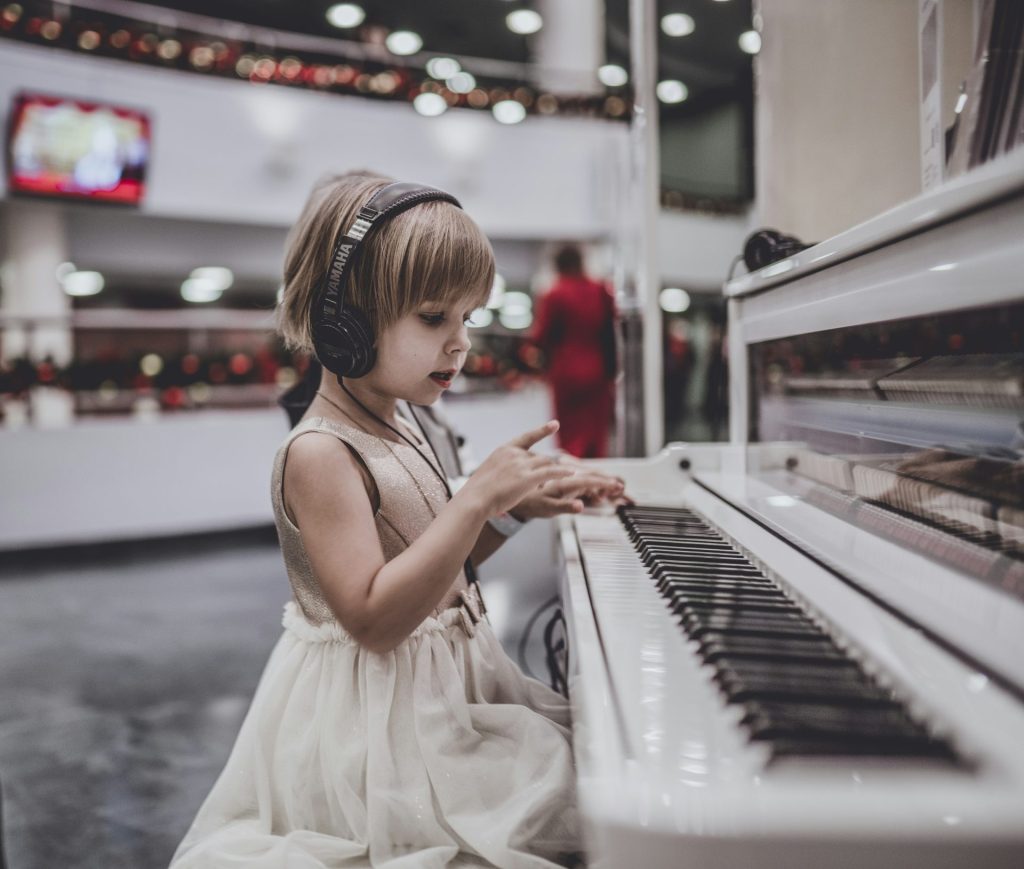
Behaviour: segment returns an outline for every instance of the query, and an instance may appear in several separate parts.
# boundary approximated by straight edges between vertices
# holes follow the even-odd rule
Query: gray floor
[[[289,592],[273,533],[131,545],[81,553],[62,561],[46,557],[6,558],[0,572],[0,775],[3,786],[4,833],[10,869],[52,869],[68,867],[144,869],[164,867],[225,761],[269,651],[279,635],[281,610]],[[498,578],[515,559],[515,550],[501,553],[484,582],[485,598],[495,598],[491,620],[513,658],[526,618],[555,591],[552,568],[509,579]],[[542,622],[531,634],[527,657],[539,671]],[[517,540],[537,552],[537,536],[547,533],[533,526]]]

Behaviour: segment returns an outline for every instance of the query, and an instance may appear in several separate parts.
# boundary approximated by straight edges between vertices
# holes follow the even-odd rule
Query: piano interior
[[[574,734],[592,866],[1023,866],[1024,862],[1024,285],[1024,195],[1019,171],[983,191],[969,185],[938,203],[925,197],[774,266],[728,283],[732,418],[729,444],[670,444],[651,458],[610,460],[604,466],[624,477],[635,504],[561,520],[560,549],[569,651],[563,666],[575,714]]]

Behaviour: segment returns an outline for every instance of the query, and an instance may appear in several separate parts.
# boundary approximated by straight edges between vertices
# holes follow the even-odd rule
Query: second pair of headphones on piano
[[[314,353],[323,367],[340,377],[360,378],[372,369],[376,359],[374,333],[368,317],[362,310],[344,301],[344,286],[355,257],[369,236],[387,220],[421,203],[432,201],[450,202],[461,209],[461,205],[454,196],[438,189],[411,182],[394,182],[382,187],[360,209],[352,225],[341,233],[335,245],[328,268],[311,309],[311,329]]]
[[[757,231],[750,235],[744,244],[743,260],[749,272],[753,272],[770,264],[786,258],[811,246],[802,242],[794,236],[786,235],[773,229],[766,228]]]

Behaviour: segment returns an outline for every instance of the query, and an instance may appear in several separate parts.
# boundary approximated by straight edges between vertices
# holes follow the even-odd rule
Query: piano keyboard
[[[678,457],[669,454],[619,469],[646,506],[580,515],[560,521],[560,551],[569,646],[568,674],[580,799],[592,867],[606,869],[635,864],[654,869],[719,865],[780,869],[800,865],[885,869],[982,866],[1016,869],[1024,852],[1024,755],[1024,710],[1019,699],[827,567],[839,559],[824,549],[816,561],[705,486],[688,482],[678,494],[659,494],[678,467]],[[848,564],[869,556],[881,581],[898,571],[938,592],[940,578],[932,562],[892,556],[889,544],[816,511],[812,525],[840,548]],[[941,587],[941,598],[970,618],[1006,615],[1006,605],[989,610],[986,596],[956,597],[952,582]],[[779,510],[797,524],[814,508],[790,502]],[[761,490],[747,478],[749,498],[761,498]]]
[[[633,506],[620,508],[619,515],[644,567],[702,661],[714,670],[714,679],[728,704],[737,706],[750,740],[767,745],[772,760],[810,756],[851,756],[929,759],[950,764],[958,762],[952,747],[912,718],[905,705],[880,684],[764,572],[693,511],[683,508]]]

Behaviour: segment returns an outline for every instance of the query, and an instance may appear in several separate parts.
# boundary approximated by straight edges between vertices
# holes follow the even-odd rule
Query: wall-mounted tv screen
[[[151,140],[149,117],[142,112],[88,101],[33,94],[20,94],[14,99],[8,130],[8,185],[11,192],[112,203],[138,204],[143,197]]]

